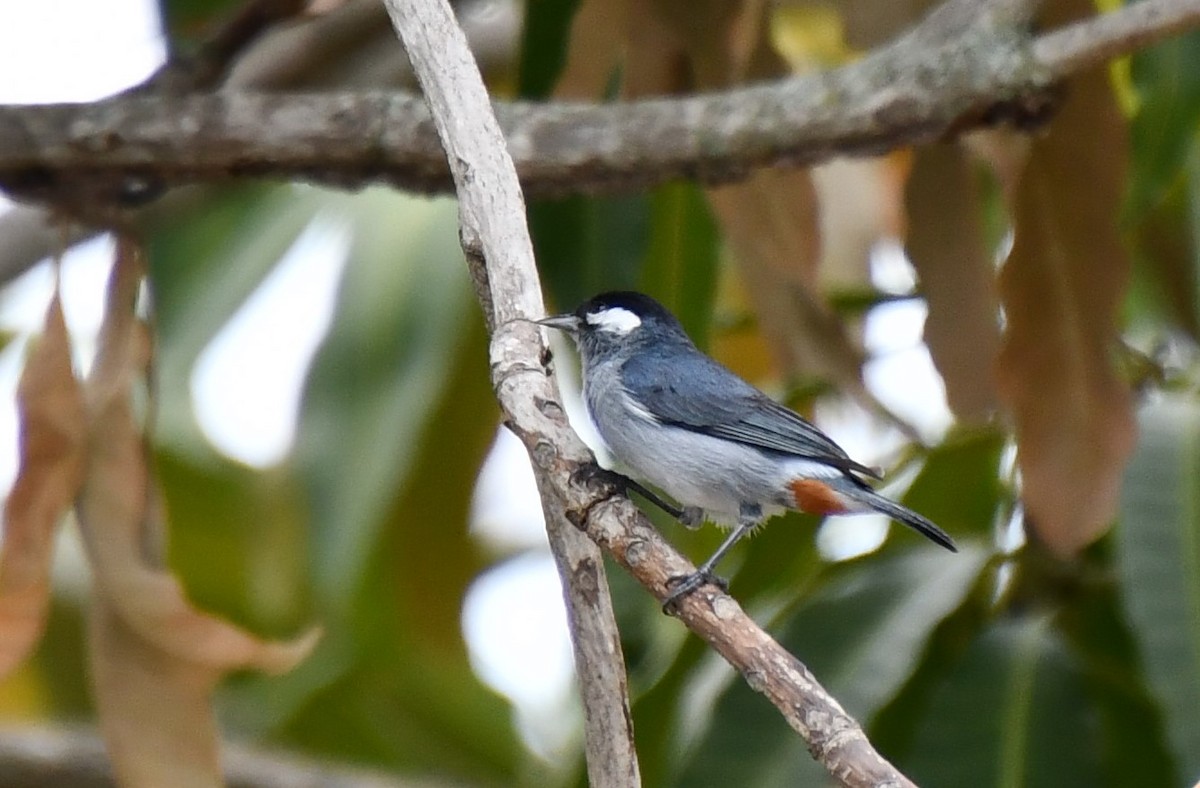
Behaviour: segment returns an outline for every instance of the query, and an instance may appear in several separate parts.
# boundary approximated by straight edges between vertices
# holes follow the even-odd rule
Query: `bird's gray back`
[[[621,378],[630,395],[660,422],[758,449],[821,462],[843,471],[871,474],[871,470],[855,462],[834,442],[797,414],[772,400],[719,363],[698,351],[689,341],[686,347],[651,348],[632,356],[621,365]]]
[[[795,503],[788,498],[788,483],[798,476],[828,478],[843,473],[832,466],[721,438],[662,421],[658,415],[644,406],[641,390],[633,397],[622,376],[621,361],[614,358],[594,362],[585,382],[584,395],[589,415],[613,455],[635,476],[656,486],[685,506],[698,506],[720,521],[735,522],[743,503],[762,504],[768,511],[791,506]]]

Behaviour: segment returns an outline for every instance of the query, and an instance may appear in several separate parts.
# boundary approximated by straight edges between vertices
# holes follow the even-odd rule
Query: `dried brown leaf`
[[[71,505],[82,481],[86,428],[82,393],[72,370],[69,340],[57,292],[47,310],[44,330],[27,359],[18,388],[17,403],[20,432],[20,471],[4,509],[4,539],[0,549],[0,677],[8,673],[26,657],[42,636],[49,599],[51,560],[55,527]]]
[[[825,291],[862,289],[870,286],[870,261],[872,250],[881,240],[902,237],[905,222],[904,191],[910,168],[911,153],[905,150],[872,159],[837,160],[813,169],[812,173],[820,207],[819,230],[822,242],[818,281]]]
[[[758,317],[761,329],[783,369],[830,379],[861,393],[861,356],[847,335],[841,323],[817,294],[817,264],[820,240],[816,194],[808,171],[767,170],[760,170],[744,182],[707,190],[709,202],[730,244],[743,282]]]
[[[564,99],[595,100],[603,95],[623,56],[628,29],[629,8],[626,0],[584,0],[577,9],[573,18],[566,62],[555,86],[555,96]]]
[[[630,4],[626,12],[623,45],[623,73],[621,96],[625,99],[634,99],[652,96],[673,94],[688,90],[691,86],[692,76],[683,38],[662,18],[651,4],[635,2]]]
[[[212,788],[223,785],[216,722],[209,702],[217,674],[210,669],[166,653],[132,629],[104,596],[99,597],[90,612],[88,646],[101,728],[118,783],[128,787],[187,786],[191,788]]]
[[[934,145],[918,151],[907,191],[909,218],[905,249],[918,274],[929,311],[923,332],[935,365],[944,379],[949,406],[960,420],[981,422],[995,412],[998,404],[994,371],[999,346],[1000,328],[993,253],[985,243],[981,203],[969,161],[959,146]]]
[[[131,786],[220,785],[215,727],[207,699],[218,679],[229,670],[248,668],[277,672],[288,670],[311,650],[318,636],[315,631],[286,644],[265,641],[191,607],[178,581],[161,567],[161,536],[166,527],[148,466],[146,449],[132,409],[132,387],[149,360],[149,337],[134,311],[141,275],[137,251],[129,241],[122,241],[110,285],[99,354],[86,386],[90,434],[87,474],[77,507],[80,528],[91,565],[98,597],[92,612],[92,669],[96,698],[116,771]]]
[[[821,239],[818,229],[819,212],[816,193],[808,171],[794,170],[760,169],[744,181],[706,190],[709,202],[740,262],[767,267],[776,279],[809,289],[816,288]]]
[[[836,163],[817,170],[759,170],[743,182],[707,190],[710,204],[733,251],[743,284],[778,362],[788,373],[826,378],[885,416],[891,416],[867,391],[861,377],[863,354],[843,322],[826,303],[824,288],[831,285],[861,284],[868,276],[869,250],[881,236],[895,234],[902,221],[902,193],[907,154],[874,160]],[[818,29],[829,28],[829,14],[806,15],[766,25],[764,15],[774,11],[765,4],[657,0],[655,7],[685,39],[699,88],[714,89],[742,80],[769,78],[789,71],[771,41],[805,32],[795,28],[813,22]]]
[[[778,363],[788,372],[827,377],[862,392],[860,372],[862,357],[818,292],[818,264],[822,249],[821,210],[810,170],[759,169],[744,181],[707,190],[708,201],[731,247],[744,287]],[[769,10],[760,3],[704,3],[699,7],[681,0],[658,0],[656,7],[685,37],[700,87],[712,89],[744,79],[766,78],[789,70],[770,42],[771,29],[761,17]],[[723,30],[733,30],[732,35],[719,35]]]
[[[1069,556],[1105,533],[1115,514],[1122,472],[1135,440],[1131,393],[1113,368],[1118,310],[1129,279],[1130,265],[1117,227],[1125,180],[1126,131],[1105,71],[1095,71],[1073,81],[1068,101],[1046,135],[1033,141],[1028,164],[1017,188],[1013,207],[1014,247],[1000,277],[1000,292],[1008,323],[998,367],[1000,395],[1014,415],[1027,518],[1031,533],[1058,555]],[[1054,11],[1088,12],[1089,2],[1054,3]]]

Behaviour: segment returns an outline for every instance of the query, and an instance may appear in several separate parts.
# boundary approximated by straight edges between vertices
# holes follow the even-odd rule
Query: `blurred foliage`
[[[669,304],[698,343],[774,392],[813,371],[796,368],[795,335],[813,329],[793,312],[800,291],[844,328],[893,300],[929,297],[933,360],[959,399],[956,425],[929,445],[907,444],[893,475],[898,496],[945,527],[963,546],[958,556],[943,555],[901,532],[867,555],[837,562],[818,550],[816,518],[787,514],[729,556],[732,591],[860,719],[883,752],[923,786],[1177,786],[1200,778],[1200,365],[1200,275],[1200,36],[1192,34],[1141,52],[1113,77],[1130,101],[1105,129],[1129,145],[1090,149],[1087,172],[1063,180],[1059,165],[1088,141],[1091,113],[1076,114],[1073,132],[1024,159],[1020,139],[974,139],[972,148],[851,175],[861,191],[812,190],[806,179],[718,192],[679,182],[623,196],[573,195],[530,203],[528,216],[548,302],[562,310],[605,288],[640,288]],[[222,684],[216,703],[227,733],[343,760],[473,785],[581,785],[586,780],[577,750],[551,764],[524,745],[511,706],[475,675],[461,631],[460,610],[470,582],[499,558],[469,532],[471,487],[500,421],[487,376],[486,337],[458,245],[455,205],[374,189],[351,195],[292,185],[239,184],[205,190],[172,216],[146,228],[158,350],[154,458],[171,516],[170,562],[197,605],[265,635],[286,636],[319,621],[326,636],[308,661],[284,677],[238,676]],[[647,786],[820,785],[828,782],[773,708],[618,570],[609,572],[630,674],[642,774]],[[208,443],[192,413],[191,371],[199,355],[314,220],[346,227],[350,238],[334,321],[308,372],[295,450],[281,466],[256,470],[223,456]],[[1152,365],[1171,348],[1177,391],[1147,397],[1133,460],[1037,425],[1016,452],[1036,447],[1067,466],[1053,489],[1062,501],[1119,499],[1116,528],[1102,511],[1070,555],[1051,556],[1045,537],[1066,533],[1052,514],[1025,534],[1010,424],[998,415],[992,344],[1005,297],[1007,327],[1024,326],[1042,350],[1053,336],[1060,354],[1045,372],[1009,346],[1010,370],[1046,420],[1074,436],[1109,435],[1122,418],[1097,405],[1119,327]],[[614,4],[612,29],[572,30],[592,1],[529,0],[517,60],[516,92],[532,100],[549,99],[578,41],[619,31],[619,40],[587,43],[605,53],[596,101],[655,84],[695,90],[733,77],[713,72],[719,61],[782,64],[753,51],[705,54],[678,3]],[[67,588],[56,600],[35,658],[0,683],[0,714],[21,719],[91,715],[81,656],[84,600]],[[796,69],[855,56],[842,37],[884,39],[926,5],[790,2],[759,29]],[[921,222],[903,241],[924,281],[911,293],[880,292],[866,280],[826,286],[818,248],[852,248],[863,239],[829,237],[904,227],[896,218]],[[186,47],[236,3],[162,0],[169,36]],[[694,558],[706,555],[722,537],[714,528],[687,531],[651,512],[670,540]],[[998,293],[992,267],[1012,231],[1025,242],[1008,296]],[[843,214],[872,213],[861,225],[824,223],[800,201],[836,199]],[[1105,233],[1078,232],[1065,244],[1063,224],[1085,211],[1113,218]],[[1091,254],[1119,230],[1133,267],[1127,282],[1119,258]],[[831,399],[855,391],[833,374],[812,389]],[[1048,223],[1033,233],[1021,201],[1039,200]],[[1129,284],[1118,318],[1089,299],[1117,298]],[[1060,283],[1083,271],[1070,287],[1049,295],[1040,276]],[[1080,3],[1059,0],[1055,14],[1078,12]],[[912,181],[876,190],[881,177]],[[1102,83],[1096,100],[1117,106]]]

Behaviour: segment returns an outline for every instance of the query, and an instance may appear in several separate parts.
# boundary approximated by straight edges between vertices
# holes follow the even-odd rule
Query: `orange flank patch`
[[[822,481],[813,479],[797,478],[789,484],[789,488],[794,498],[796,507],[802,511],[814,514],[834,514],[846,512],[848,508],[841,495]]]

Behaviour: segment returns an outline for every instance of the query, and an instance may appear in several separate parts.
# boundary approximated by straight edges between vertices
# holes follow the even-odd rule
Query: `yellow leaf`
[[[0,552],[0,676],[6,675],[26,657],[41,637],[49,599],[51,559],[55,526],[73,501],[81,483],[86,429],[82,394],[72,371],[69,341],[57,292],[47,311],[43,333],[26,362],[17,393],[18,416],[20,427],[20,471],[4,510],[4,539]]]
[[[840,64],[849,59],[852,53],[846,43],[843,19],[834,5],[815,3],[803,5],[782,5],[776,9],[771,18],[771,35],[775,47],[796,73],[804,73],[818,68]]]
[[[732,249],[744,287],[754,307],[762,333],[772,348],[777,361],[786,370],[824,377],[858,388],[861,358],[844,333],[841,324],[815,293],[820,240],[816,195],[808,171],[758,170],[747,181],[707,190],[708,199]]]

